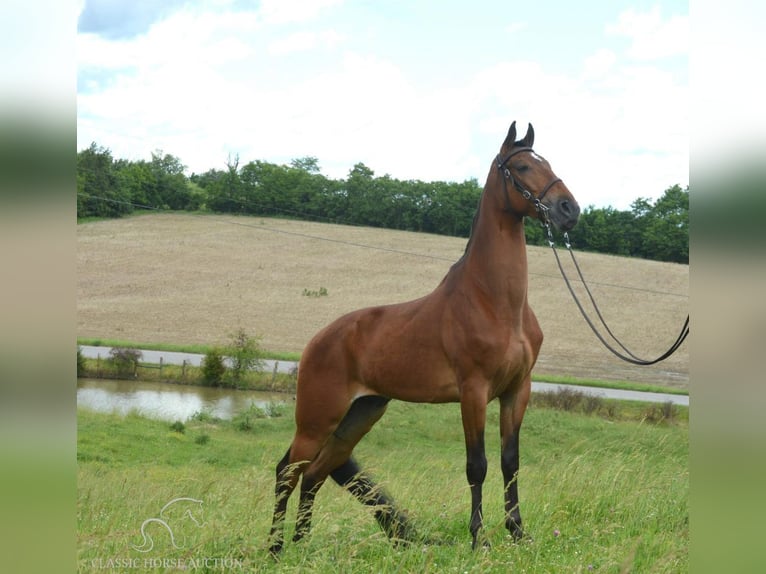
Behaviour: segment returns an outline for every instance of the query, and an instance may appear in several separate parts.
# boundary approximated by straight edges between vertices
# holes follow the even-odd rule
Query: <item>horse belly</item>
[[[399,353],[394,350],[387,355],[387,360],[373,363],[363,372],[362,384],[374,393],[409,402],[438,403],[459,401],[458,385],[453,371],[439,358],[427,355],[423,355],[408,349],[401,349]]]
[[[368,334],[359,357],[359,370],[362,384],[373,392],[396,399],[411,402],[453,402],[460,399],[455,373],[444,354],[438,334],[434,332],[432,324],[425,323],[405,314],[390,313],[386,321],[378,323],[378,327]]]

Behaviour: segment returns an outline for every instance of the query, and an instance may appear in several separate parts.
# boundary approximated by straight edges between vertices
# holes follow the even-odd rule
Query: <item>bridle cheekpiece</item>
[[[506,165],[511,158],[519,153],[526,152],[535,153],[531,147],[521,147],[514,150],[504,158],[498,153],[496,160],[497,166],[504,177],[503,181],[506,192],[506,200],[510,208],[510,199],[507,193],[506,181],[510,181],[513,186],[522,196],[526,200],[532,202],[537,212],[542,225],[549,228],[549,216],[548,218],[549,207],[542,203],[542,200],[552,186],[561,181],[560,177],[552,179],[543,189],[537,197],[522,185],[513,175],[510,168]]]

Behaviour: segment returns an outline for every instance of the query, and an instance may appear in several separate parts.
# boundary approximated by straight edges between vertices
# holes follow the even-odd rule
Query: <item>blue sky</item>
[[[179,157],[191,173],[224,168],[228,158],[238,156],[241,164],[257,159],[279,163],[307,155],[317,157],[323,174],[343,178],[355,163],[363,162],[377,174],[406,179],[462,181],[474,177],[482,184],[511,121],[516,120],[522,133],[530,121],[536,130],[536,150],[545,156],[582,204],[626,209],[638,197],[658,198],[672,184],[688,185],[689,140],[688,3],[679,1],[598,0],[585,3],[488,1],[267,0],[254,2],[220,0],[139,2],[99,0],[82,2],[78,24],[77,53],[78,150],[94,141],[124,159],[149,159],[157,149]]]

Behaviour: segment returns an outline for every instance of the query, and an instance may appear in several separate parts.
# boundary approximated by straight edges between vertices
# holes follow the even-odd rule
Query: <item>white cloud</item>
[[[319,32],[311,31],[300,31],[274,41],[269,44],[268,50],[270,54],[279,55],[313,50],[320,47],[331,48],[336,46],[341,43],[343,39],[341,35],[332,30],[324,30]]]
[[[524,21],[514,21],[506,27],[506,33],[513,34],[522,31],[528,27],[528,22]]]
[[[617,57],[613,50],[605,49],[599,49],[597,52],[585,59],[583,67],[583,76],[586,78],[598,79],[610,72],[617,61]]]
[[[111,41],[94,34],[79,34],[77,40],[78,64],[81,70],[98,69],[110,69],[118,72],[124,68],[141,68],[142,72],[160,69],[167,72],[177,67],[219,66],[222,62],[246,58],[250,49],[244,39],[250,34],[256,34],[261,26],[257,14],[203,13],[180,10],[168,18],[155,24],[146,34],[131,39]]]
[[[584,73],[579,76],[550,73],[537,62],[507,62],[485,69],[476,76],[473,86],[480,98],[475,107],[482,132],[495,134],[498,148],[502,138],[501,131],[509,119],[502,114],[506,110],[514,110],[519,123],[516,127],[522,135],[528,121],[533,122],[536,133],[536,148],[551,161],[553,167],[583,204],[608,205],[625,210],[637,197],[658,197],[669,185],[688,183],[688,89],[671,74],[650,66],[617,66],[618,56],[601,50],[584,61]],[[486,150],[489,157],[498,150]]]
[[[303,22],[314,19],[322,10],[342,4],[343,0],[261,0],[259,12],[266,23],[271,24],[284,24],[298,22]]]
[[[427,180],[462,180],[475,176],[481,184],[511,120],[516,119],[521,133],[529,120],[535,124],[539,152],[546,155],[582,203],[626,208],[638,196],[658,196],[668,185],[687,183],[688,150],[685,84],[650,61],[626,63],[626,54],[615,47],[604,47],[583,58],[579,69],[553,74],[543,61],[480,61],[471,74],[450,78],[447,72],[438,88],[431,87],[394,55],[357,44],[321,23],[287,26],[279,2],[248,13],[182,10],[155,24],[145,34],[126,41],[109,41],[83,33],[77,37],[82,89],[78,95],[78,150],[94,141],[111,149],[116,158],[148,159],[152,150],[161,149],[180,158],[194,172],[223,167],[228,156],[239,154],[242,163],[258,159],[281,162],[306,155],[317,156],[325,175],[344,178],[355,162],[363,162],[380,175]],[[307,67],[292,54],[329,47]],[[312,3],[315,12],[334,3]],[[663,26],[653,24],[645,29],[658,31]]]
[[[628,53],[631,57],[640,60],[654,60],[674,55],[688,53],[689,43],[689,18],[685,15],[677,15],[664,20],[659,7],[655,6],[648,12],[639,12],[631,8],[621,14],[616,23],[607,25],[606,30],[608,34],[628,37],[633,41]]]

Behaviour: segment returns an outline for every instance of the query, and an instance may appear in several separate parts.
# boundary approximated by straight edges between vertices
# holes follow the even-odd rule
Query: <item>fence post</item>
[[[271,386],[272,390],[275,386],[275,384],[278,370],[279,362],[275,361],[272,375]]]
[[[159,374],[161,380],[162,375],[163,359],[163,358],[164,357],[160,356],[159,369]]]
[[[186,370],[186,365],[187,363],[185,358],[182,362],[182,380],[185,380]]]

